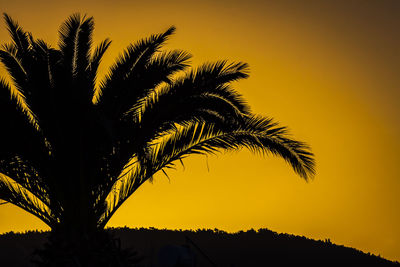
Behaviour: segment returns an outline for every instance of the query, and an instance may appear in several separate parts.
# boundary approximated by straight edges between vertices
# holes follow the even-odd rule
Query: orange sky
[[[96,24],[95,41],[108,37],[114,41],[102,65],[107,67],[127,44],[152,33],[160,32],[173,24],[179,29],[166,48],[186,49],[194,55],[193,64],[221,59],[249,62],[251,69],[250,79],[234,84],[250,103],[254,112],[273,117],[284,125],[288,125],[296,138],[308,142],[316,155],[317,174],[313,182],[307,183],[297,177],[283,160],[276,158],[260,158],[245,151],[208,157],[209,172],[206,157],[192,157],[185,161],[186,170],[169,171],[170,183],[164,175],[157,175],[153,184],[147,183],[115,214],[108,226],[175,228],[217,228],[229,231],[264,227],[275,231],[296,234],[318,239],[330,238],[332,242],[375,253],[392,260],[400,260],[400,215],[398,206],[400,202],[399,138],[400,130],[400,74],[400,32],[400,1],[212,1],[156,1],[150,0],[138,2],[125,0],[57,1],[0,0],[0,11],[9,13],[27,30],[55,45],[57,41],[57,30],[64,19],[73,12],[81,12],[94,16]],[[45,229],[45,225],[34,217],[10,205],[2,205],[0,209],[0,232]],[[0,43],[6,43],[9,39],[4,24],[0,29]]]

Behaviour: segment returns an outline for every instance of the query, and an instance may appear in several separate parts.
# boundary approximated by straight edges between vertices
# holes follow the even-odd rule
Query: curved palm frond
[[[301,142],[289,138],[286,127],[280,127],[272,119],[255,116],[251,117],[245,117],[244,123],[239,125],[234,129],[227,130],[227,128],[217,124],[201,123],[193,123],[187,126],[181,127],[167,137],[165,136],[157,143],[153,144],[150,151],[140,161],[136,160],[133,165],[124,173],[127,177],[115,184],[113,194],[109,197],[108,210],[101,219],[99,223],[105,225],[114,213],[146,180],[150,178],[159,171],[166,172],[162,169],[174,167],[175,161],[179,161],[192,154],[213,154],[221,150],[237,150],[241,148],[246,148],[253,152],[259,152],[266,155],[271,154],[281,157],[290,164],[294,171],[307,181],[308,179],[312,178],[315,172],[313,155],[307,145]]]
[[[67,76],[67,84],[71,87],[65,89],[73,92],[66,93],[66,95],[71,94],[72,98],[70,101],[73,101],[82,108],[92,103],[92,99],[94,94],[93,82],[88,77],[88,69],[91,59],[92,33],[93,33],[94,25],[93,17],[80,16],[80,14],[73,14],[67,19],[61,27],[59,33],[60,37],[59,46],[62,54],[63,66],[66,72],[71,74]],[[89,77],[93,79],[95,77]]]
[[[37,198],[47,205],[50,205],[49,200],[49,196],[48,194],[49,190],[48,186],[44,180],[40,176],[36,169],[33,167],[29,161],[24,160],[17,156],[9,158],[2,158],[0,161],[0,173],[9,177],[13,177],[11,178],[22,187],[29,191]]]
[[[77,75],[80,72],[77,70],[85,68],[88,64],[90,60],[90,52],[92,41],[92,34],[94,26],[93,17],[86,18],[86,16],[82,17],[78,14],[73,14],[64,22],[59,31],[60,40],[59,43],[59,48],[63,55],[63,59],[66,67],[73,75]]]
[[[3,16],[7,26],[7,28],[10,34],[13,41],[13,43],[17,48],[18,53],[24,53],[28,50],[29,46],[28,36],[26,32],[19,26],[17,22],[12,19],[8,14],[4,13],[3,12]]]
[[[149,143],[176,128],[176,124],[187,125],[194,122],[206,121],[219,124],[231,128],[233,124],[240,123],[242,115],[249,113],[249,109],[245,102],[239,94],[229,87],[229,82],[242,78],[246,78],[248,70],[247,64],[239,63],[226,64],[226,62],[222,61],[212,64],[206,64],[178,79],[155,91],[138,101],[136,106],[130,110],[129,114],[133,116],[134,125],[131,119],[120,120],[116,126],[119,131],[120,146],[116,155],[118,162],[115,169],[122,169],[130,161],[133,154],[140,160],[146,152]],[[115,173],[108,182],[107,190],[102,193],[101,202],[105,200],[114,183],[119,178]]]
[[[247,148],[254,152],[260,152],[264,154],[271,154],[280,156],[287,161],[298,174],[306,180],[312,177],[315,173],[314,166],[314,160],[308,146],[301,142],[289,138],[286,127],[280,127],[270,119],[259,117],[247,117],[243,124],[232,130],[226,131],[226,128],[221,128],[217,125],[208,124],[204,123],[191,125],[173,134],[159,145],[155,148],[155,152],[150,154],[151,165],[156,171],[170,165],[175,161],[190,154],[199,154],[214,153],[221,149],[228,150],[237,150],[243,147]]]
[[[5,175],[0,173],[0,199],[13,204],[34,215],[44,222],[50,227],[55,227],[58,221],[57,218],[54,218],[52,212],[48,206],[40,199],[33,194],[26,188],[22,186]]]
[[[172,26],[162,34],[152,35],[148,38],[139,41],[133,45],[129,45],[122,55],[117,60],[115,64],[111,67],[110,71],[105,80],[100,85],[98,103],[110,117],[117,118],[131,108],[139,98],[145,95],[151,88],[142,84],[143,80],[148,82],[148,79],[144,79],[143,75],[146,75],[146,69],[151,62],[154,55],[175,31],[175,27]],[[169,56],[170,60],[176,59],[173,65],[179,65],[184,64],[188,57],[177,57]],[[163,76],[161,80],[166,80]],[[170,70],[167,75],[171,74]]]
[[[131,134],[136,137],[134,143],[138,147],[146,147],[146,144],[170,130],[174,130],[177,124],[184,125],[200,121],[206,121],[216,123],[227,121],[226,126],[241,120],[242,116],[250,112],[248,107],[240,94],[234,91],[229,85],[232,81],[247,77],[248,68],[246,64],[242,63],[233,63],[227,66],[225,62],[221,61],[214,64],[206,64],[191,72],[185,76],[161,88],[145,98],[141,106],[135,108],[133,115],[133,119],[137,125]]]
[[[0,51],[0,60],[6,68],[15,85],[19,90],[23,90],[23,88],[26,88],[27,82],[28,76],[27,78],[27,73],[23,66],[21,61],[17,56],[17,51],[16,47],[12,45],[7,45],[9,46],[3,46],[4,50],[2,48]]]
[[[107,39],[103,40],[95,49],[91,57],[89,67],[88,65],[89,71],[89,76],[91,81],[92,79],[93,83],[93,88],[95,88],[94,95],[92,101],[93,102],[97,102],[96,87],[97,76],[97,72],[101,62],[102,58],[107,50],[111,44],[111,40]]]

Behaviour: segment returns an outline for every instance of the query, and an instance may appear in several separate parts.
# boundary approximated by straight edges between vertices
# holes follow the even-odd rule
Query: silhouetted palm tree
[[[174,26],[160,34],[154,35],[130,45],[116,61],[105,78],[98,82],[97,73],[102,57],[111,43],[108,38],[92,49],[93,18],[73,14],[60,27],[58,48],[53,48],[42,40],[34,38],[7,15],[3,14],[13,42],[1,46],[0,57],[12,80],[12,86],[4,79],[0,80],[0,120],[2,127],[2,137],[0,141],[0,199],[13,204],[36,216],[48,225],[54,233],[61,233],[66,242],[78,242],[102,230],[115,212],[139,187],[156,173],[172,166],[190,154],[200,154],[213,153],[220,150],[234,150],[244,147],[254,151],[282,156],[302,178],[309,179],[314,173],[313,155],[305,144],[288,137],[286,128],[279,126],[269,118],[253,115],[244,100],[231,86],[232,82],[248,77],[248,65],[244,63],[228,63],[224,61],[205,64],[193,70],[189,66],[190,53],[178,50],[161,53],[160,48],[175,31]]]

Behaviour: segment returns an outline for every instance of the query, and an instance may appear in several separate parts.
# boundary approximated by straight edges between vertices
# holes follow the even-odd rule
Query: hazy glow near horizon
[[[217,228],[229,231],[263,228],[320,239],[330,238],[332,242],[379,254],[387,258],[400,261],[400,218],[399,209],[400,197],[399,142],[400,126],[400,77],[399,73],[400,53],[400,1],[307,1],[302,4],[297,1],[204,1],[200,3],[192,1],[146,1],[140,4],[126,0],[104,1],[0,1],[1,10],[8,13],[37,38],[41,38],[56,46],[58,28],[68,15],[78,11],[95,17],[95,42],[110,36],[113,43],[103,62],[103,75],[114,59],[129,43],[153,33],[160,32],[173,24],[179,29],[165,48],[186,50],[194,55],[193,65],[220,59],[249,62],[251,69],[251,77],[234,85],[248,101],[254,112],[273,117],[283,125],[288,125],[295,137],[310,144],[316,156],[318,174],[309,184],[298,178],[283,160],[271,157],[263,158],[245,151],[206,157],[193,157],[185,160],[185,170],[169,171],[170,181],[163,175],[157,175],[153,184],[146,183],[137,192],[115,215],[108,226],[175,228]],[[0,232],[46,229],[45,225],[32,216],[10,205],[1,205],[0,210]],[[0,44],[10,41],[3,23],[0,29]]]

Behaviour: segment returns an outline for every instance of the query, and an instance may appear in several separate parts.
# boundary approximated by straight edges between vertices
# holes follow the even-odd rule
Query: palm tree
[[[168,28],[165,32],[148,37],[128,46],[111,67],[104,79],[99,80],[97,74],[100,62],[111,42],[108,38],[92,48],[93,18],[75,14],[69,17],[60,28],[58,48],[54,48],[42,40],[34,38],[31,33],[24,31],[8,14],[3,15],[13,42],[2,45],[0,52],[0,58],[12,81],[11,85],[4,79],[0,79],[0,119],[3,137],[0,141],[0,199],[5,203],[11,203],[38,217],[67,243],[77,244],[102,230],[119,207],[145,182],[150,179],[158,172],[163,172],[191,154],[205,154],[225,150],[249,149],[255,152],[277,155],[286,160],[301,177],[307,180],[314,175],[314,158],[307,145],[288,136],[286,127],[281,127],[272,119],[252,114],[249,107],[240,94],[232,88],[232,82],[249,77],[247,63],[229,63],[225,61],[204,64],[194,69],[190,68],[189,62],[191,55],[184,51],[178,50],[164,52],[159,50],[175,31],[175,27]]]

